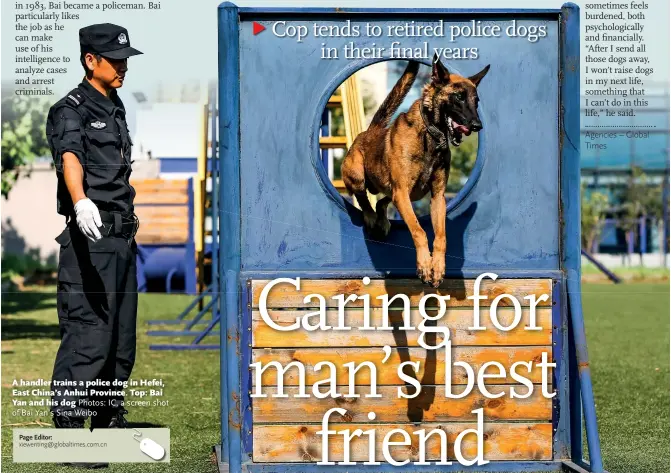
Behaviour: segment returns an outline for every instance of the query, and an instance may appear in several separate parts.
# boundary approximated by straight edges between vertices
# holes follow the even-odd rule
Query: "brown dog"
[[[374,238],[385,238],[391,225],[386,215],[388,204],[392,201],[410,230],[417,254],[417,274],[423,282],[438,287],[442,281],[445,271],[446,231],[446,203],[444,194],[449,174],[451,155],[448,143],[459,147],[464,136],[482,129],[477,109],[479,100],[476,88],[489,69],[489,65],[473,76],[466,78],[449,72],[438,58],[434,57],[431,81],[424,87],[421,97],[415,101],[407,112],[401,114],[389,125],[390,120],[411,88],[417,74],[419,63],[411,62],[375,114],[369,127],[356,138],[343,161],[342,170],[343,181],[349,192],[355,196],[363,212],[366,230]],[[431,220],[435,235],[432,257],[429,249],[427,237],[420,225],[410,202],[423,198],[431,190]],[[374,194],[383,193],[374,210],[367,197],[366,190]]]

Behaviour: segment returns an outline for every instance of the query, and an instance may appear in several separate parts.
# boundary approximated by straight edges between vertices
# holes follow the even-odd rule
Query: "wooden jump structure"
[[[580,280],[579,51],[579,10],[570,3],[559,9],[513,10],[461,10],[309,8],[241,8],[227,2],[219,6],[219,207],[221,440],[215,447],[219,471],[235,473],[502,471],[517,472],[560,471],[604,473],[583,321]],[[544,26],[547,35],[538,42],[507,36],[497,38],[463,37],[449,43],[445,38],[404,37],[404,45],[479,49],[478,59],[443,62],[456,73],[472,73],[491,63],[491,71],[478,89],[483,125],[475,167],[463,189],[447,204],[447,278],[437,290],[426,287],[416,279],[415,249],[405,223],[395,220],[386,241],[370,241],[364,232],[361,212],[346,200],[331,183],[321,160],[320,131],[323,110],[338,87],[353,73],[377,60],[320,59],[321,39],[308,34],[301,42],[267,33],[253,35],[253,21],[269,27],[277,20],[296,28],[319,24],[401,25],[412,20],[421,24],[445,22],[446,27],[480,20],[499,25],[502,31],[512,22]],[[462,430],[478,426],[482,415],[485,465],[464,466],[456,461],[456,447],[447,451],[448,464],[441,464],[442,443],[417,441],[416,429],[438,429],[453,447]],[[433,297],[450,295],[436,328],[450,328],[451,353],[425,349],[420,342],[420,310],[440,310]],[[508,393],[497,400],[484,396],[480,388],[460,399],[446,398],[447,389],[469,386],[467,371],[454,362],[463,362],[478,371],[491,361],[500,364],[504,374],[483,383],[491,391]],[[295,396],[302,387],[330,379],[317,366],[330,361],[335,367],[335,390],[344,396],[352,386],[366,394],[375,380],[380,397]],[[404,314],[415,329],[378,330],[388,316],[380,298],[406,294],[410,311],[395,311],[391,318]],[[411,400],[396,394],[413,386],[395,368],[405,361],[420,363],[414,378],[424,393]],[[344,317],[352,330],[289,328],[315,310],[330,328]],[[392,447],[394,458],[410,462],[398,467],[385,459],[383,436],[398,429],[413,437]],[[523,399],[507,395],[519,382],[511,373],[522,364],[534,394]],[[328,429],[367,432],[346,444],[343,435],[331,435],[324,444],[324,413],[333,412]],[[370,37],[329,37],[327,46],[341,50],[351,42],[363,48]],[[275,392],[282,380],[287,398],[256,395]],[[477,449],[472,438],[463,444],[470,459]],[[370,365],[351,380],[349,366]],[[336,295],[354,295],[348,306],[341,307]],[[481,314],[482,330],[471,329],[474,314]],[[583,459],[583,426],[586,434],[590,461]],[[419,218],[432,241],[430,216]],[[259,369],[274,363],[292,370]],[[374,38],[380,47],[394,38]],[[423,454],[430,464],[416,464]],[[319,464],[326,454],[333,463]],[[477,282],[485,274],[497,276]]]

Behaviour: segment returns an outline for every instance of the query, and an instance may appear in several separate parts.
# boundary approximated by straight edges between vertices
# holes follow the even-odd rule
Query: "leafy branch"
[[[48,110],[48,103],[37,97],[16,96],[12,91],[7,91],[3,96],[1,104],[1,114],[2,138],[1,143],[2,183],[1,192],[5,200],[18,179],[23,175],[30,175],[27,166],[37,157],[48,155],[50,153],[45,133],[45,127]]]

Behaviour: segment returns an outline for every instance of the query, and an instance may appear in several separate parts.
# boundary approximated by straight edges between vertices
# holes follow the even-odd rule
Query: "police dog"
[[[349,193],[355,196],[363,212],[365,229],[372,238],[383,239],[389,233],[390,223],[386,215],[388,205],[393,202],[409,229],[416,249],[417,276],[425,283],[437,288],[441,284],[445,271],[446,233],[446,203],[444,194],[449,174],[451,157],[449,146],[459,146],[464,136],[481,130],[483,126],[478,115],[478,98],[477,87],[489,70],[489,65],[473,76],[466,78],[449,72],[438,57],[434,57],[431,80],[423,89],[421,97],[413,103],[407,112],[401,114],[390,124],[390,120],[413,85],[419,66],[419,62],[411,61],[375,114],[368,129],[357,136],[342,163],[343,181]],[[424,197],[431,190],[431,219],[434,232],[433,256],[429,249],[427,237],[414,212],[411,203]],[[365,191],[384,194],[373,209]]]

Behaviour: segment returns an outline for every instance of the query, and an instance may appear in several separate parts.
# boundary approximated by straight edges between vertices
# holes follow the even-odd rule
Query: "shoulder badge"
[[[78,88],[75,88],[67,94],[66,99],[69,103],[77,107],[82,104],[85,100],[84,95],[80,92]]]

